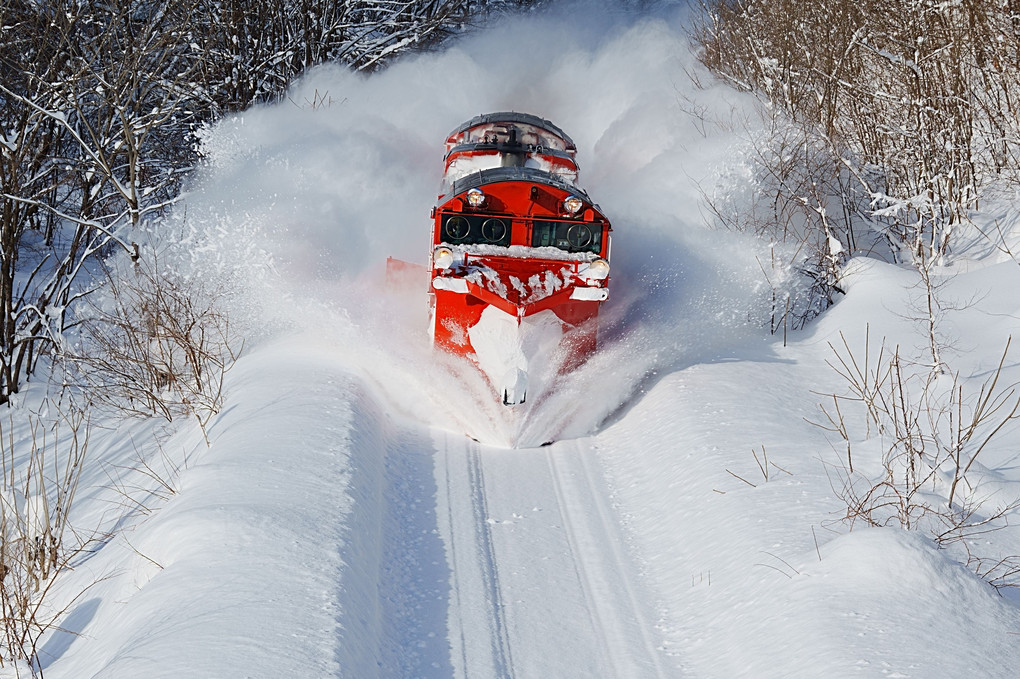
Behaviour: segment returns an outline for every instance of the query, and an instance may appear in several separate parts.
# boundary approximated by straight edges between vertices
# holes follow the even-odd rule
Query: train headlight
[[[582,199],[574,195],[569,195],[563,202],[563,208],[567,214],[574,215],[578,213],[582,208],[584,203]]]
[[[610,266],[607,260],[599,258],[593,261],[589,264],[588,268],[583,271],[581,275],[590,280],[603,280],[608,277],[610,270]]]
[[[439,247],[434,251],[433,260],[433,265],[435,269],[447,269],[451,267],[454,261],[454,255],[451,249],[447,247]]]
[[[486,196],[483,191],[477,188],[472,188],[467,191],[466,198],[468,205],[473,208],[480,208],[484,206],[486,201]]]

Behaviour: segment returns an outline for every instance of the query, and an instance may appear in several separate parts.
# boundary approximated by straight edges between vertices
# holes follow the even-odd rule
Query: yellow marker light
[[[584,204],[582,199],[573,195],[569,195],[563,202],[563,207],[566,213],[573,215],[578,213],[582,208]]]
[[[477,188],[472,188],[467,191],[466,198],[468,205],[473,208],[480,208],[484,206],[486,202],[486,196],[483,191]]]
[[[433,260],[434,269],[447,269],[451,267],[454,260],[453,251],[446,247],[439,247],[434,251]]]

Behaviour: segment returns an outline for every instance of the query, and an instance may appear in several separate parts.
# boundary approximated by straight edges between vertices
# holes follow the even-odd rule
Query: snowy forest
[[[736,227],[768,232],[772,238],[803,240],[814,252],[807,257],[822,297],[829,299],[839,265],[857,253],[916,265],[920,270],[944,262],[954,228],[978,207],[987,190],[1008,190],[1018,184],[1020,125],[1016,113],[1020,95],[1020,4],[1012,0],[944,2],[913,0],[875,2],[738,0],[704,4],[694,32],[703,64],[736,88],[756,93],[767,106],[774,134],[760,149],[761,172],[767,177],[755,214],[719,215]]]
[[[285,96],[288,86],[309,67],[330,62],[369,72],[403,53],[424,50],[497,14],[528,4],[509,0],[462,0],[335,2],[324,0],[209,2],[202,1],[52,2],[13,0],[0,7],[0,216],[3,253],[0,293],[3,320],[0,335],[0,401],[5,402],[34,371],[39,357],[63,347],[62,336],[75,322],[72,309],[93,286],[99,260],[118,249],[138,258],[136,229],[165,213],[179,195],[182,181],[198,160],[195,131],[226,114]]]
[[[1020,436],[1015,290],[1020,265],[1020,0],[3,0],[0,20],[0,679],[223,676],[366,677],[732,677],[851,676],[1012,676],[1020,627],[1020,486],[1015,453]],[[445,131],[487,110],[532,111],[575,135],[585,183],[614,219],[614,279],[597,355],[510,414],[475,372],[429,351],[423,295],[383,292],[377,276],[389,254],[419,259]]]

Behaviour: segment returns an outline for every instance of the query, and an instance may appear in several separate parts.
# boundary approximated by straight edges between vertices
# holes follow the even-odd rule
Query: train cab
[[[556,370],[569,370],[587,359],[597,348],[597,318],[600,305],[608,299],[611,228],[609,220],[578,183],[575,143],[554,124],[536,116],[513,111],[481,115],[457,127],[447,138],[443,187],[433,210],[430,295],[431,336],[435,347],[473,359],[487,376],[507,406],[526,401],[530,370],[537,362],[547,367],[557,362]]]

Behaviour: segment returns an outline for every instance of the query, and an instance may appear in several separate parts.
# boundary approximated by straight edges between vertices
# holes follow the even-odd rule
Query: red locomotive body
[[[456,128],[447,139],[443,190],[433,211],[430,300],[432,338],[437,347],[472,358],[488,376],[508,406],[525,401],[530,363],[536,363],[535,351],[544,354],[540,363],[549,364],[550,354],[563,352],[558,362],[561,368],[575,367],[595,351],[597,339],[596,321],[600,304],[608,298],[610,227],[608,219],[577,184],[576,146],[564,132],[545,119],[526,114],[506,112],[481,115]],[[529,343],[529,333],[540,339]]]

